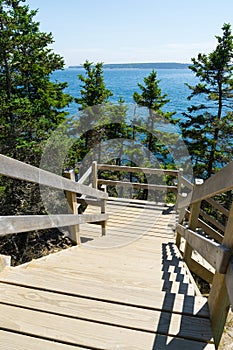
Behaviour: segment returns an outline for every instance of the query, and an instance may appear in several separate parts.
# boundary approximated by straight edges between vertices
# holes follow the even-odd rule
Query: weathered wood
[[[69,226],[74,225],[81,224],[89,222],[94,222],[107,220],[108,216],[107,214],[81,214],[75,215],[69,214],[65,215],[63,214],[61,215],[35,215],[13,216],[0,216],[0,235],[2,236],[8,234],[38,230],[50,228]]]
[[[208,235],[212,238],[216,240],[218,243],[222,243],[223,237],[223,235],[222,235],[217,231],[205,222],[199,218],[198,219],[197,227],[200,228]],[[186,209],[187,218],[189,218],[190,214],[190,211]]]
[[[101,214],[105,214],[106,212],[106,200],[101,200]],[[106,231],[107,221],[102,221],[101,225],[102,227],[102,236],[105,236],[106,235]]]
[[[188,226],[190,230],[195,231],[197,227],[198,220],[200,209],[201,202],[197,202],[197,203],[191,205],[190,210],[190,212]],[[189,267],[192,257],[192,250],[193,250],[191,246],[188,242],[186,242],[184,252],[184,256],[183,254],[184,259],[188,266]],[[195,189],[200,185],[195,185],[194,189]]]
[[[44,327],[48,326],[49,319],[54,312],[59,316],[64,318],[64,327],[66,327],[65,322],[69,324],[67,316],[77,320],[91,321],[89,327],[95,329],[95,322],[104,328],[106,323],[110,326],[120,326],[123,331],[125,327],[131,329],[156,333],[158,331],[165,334],[176,336],[176,331],[175,320],[180,327],[179,336],[185,338],[191,338],[204,341],[208,338],[211,342],[211,334],[210,323],[208,318],[195,315],[184,315],[180,314],[175,316],[166,311],[163,316],[163,325],[159,325],[161,314],[160,310],[140,308],[136,308],[133,306],[110,303],[103,301],[63,295],[56,295],[55,293],[33,290],[28,290],[27,288],[15,287],[9,286],[9,295],[3,295],[2,303],[6,303],[10,306],[9,311],[18,312],[16,307],[31,309],[38,312],[38,317],[41,317],[41,311],[45,311],[50,314],[47,321],[44,317]],[[169,324],[172,316],[174,319],[174,326]],[[200,334],[201,326],[206,331]],[[4,289],[0,286],[0,290],[4,293]],[[79,332],[76,331],[77,341]],[[192,323],[192,328],[187,325]],[[162,305],[162,298],[159,304]],[[16,290],[20,295],[16,294]],[[189,302],[192,302],[191,297]],[[72,324],[72,319],[69,323]],[[88,345],[92,345],[90,342]],[[5,290],[7,293],[7,288]]]
[[[8,330],[10,326],[13,331],[15,331],[32,336],[55,338],[58,342],[62,342],[73,345],[89,347],[98,349],[102,349],[104,344],[105,349],[116,349],[118,345],[120,349],[131,348],[139,350],[152,349],[156,335],[152,332],[145,332],[140,329],[121,327],[115,327],[111,324],[107,324],[74,318],[61,317],[55,314],[49,314],[33,310],[23,309],[8,305],[0,305],[0,327]],[[211,344],[212,338],[210,326],[208,320],[201,318],[192,318],[175,314],[171,315],[163,313],[163,323],[159,325],[158,333],[172,336],[176,336],[178,330],[181,338],[185,337],[200,341],[205,341],[208,339]],[[160,312],[155,319],[153,331],[157,332],[159,318]],[[174,321],[170,325],[171,316]],[[188,326],[192,323],[192,327]]]
[[[211,271],[207,269],[196,261],[192,259],[189,266],[190,270],[198,276],[200,277],[207,282],[207,283],[212,284],[214,275]]]
[[[97,165],[99,170],[119,171],[135,173],[141,172],[147,174],[169,175],[172,175],[177,176],[179,172],[179,170],[160,169],[150,168],[139,167],[121,166],[111,165],[103,164],[99,164]]]
[[[92,187],[95,189],[99,188],[98,187],[98,173],[97,162],[95,161],[93,162],[92,163]]]
[[[0,273],[5,267],[9,267],[11,264],[11,256],[6,255],[2,255],[1,253],[0,258]]]
[[[83,350],[83,347],[67,345],[67,344],[60,343],[52,340],[39,338],[37,337],[33,337],[8,331],[0,330],[0,348],[3,350],[9,349],[16,350],[26,350],[24,349],[43,350]],[[88,350],[90,349],[85,348]]]
[[[164,191],[173,192],[177,192],[177,187],[175,186],[158,185],[148,184],[136,183],[120,181],[108,180],[102,179],[98,179],[98,184],[103,184],[113,186],[119,186],[136,188],[143,189],[153,190]]]
[[[82,184],[89,178],[92,173],[92,167],[89,167],[87,171],[79,178],[78,183]]]
[[[193,190],[194,186],[195,185],[188,180],[182,175],[181,176],[181,184],[191,190]]]
[[[227,217],[229,217],[229,210],[224,207],[219,203],[213,199],[211,198],[207,198],[206,201]]]
[[[230,306],[230,302],[228,293],[226,285],[226,276],[219,273],[216,273],[214,277],[212,286],[208,300],[210,312],[212,327],[213,334],[215,341],[216,347],[219,344],[221,337],[225,324],[227,317],[228,311]],[[229,212],[229,216],[222,244],[228,248],[232,251],[233,247],[233,203]],[[228,170],[232,170],[233,162],[227,167]],[[232,180],[232,176],[228,177]],[[225,177],[226,183],[228,181]],[[223,175],[226,173],[224,171]]]
[[[184,314],[184,315],[189,316],[208,319],[208,309],[207,300],[202,297],[187,296],[183,295],[167,294],[165,292],[155,293],[154,298],[154,302],[151,308],[137,307],[136,310],[132,309],[135,305],[130,305],[118,303],[113,303],[103,299],[89,298],[84,298],[77,295],[68,295],[51,291],[39,290],[16,285],[0,283],[1,302],[21,307],[26,307],[41,311],[54,312],[55,309],[57,314],[66,315],[66,316],[86,319],[117,324],[124,326],[130,325],[135,328],[148,329],[152,329],[154,316],[156,317],[155,311],[162,310],[165,297],[168,303],[163,307],[165,312]],[[134,314],[134,318],[130,317],[131,310]],[[175,300],[174,305],[171,301]]]
[[[226,272],[231,254],[231,250],[223,245],[212,241],[191,230],[186,228],[179,224],[177,226],[177,230],[180,235],[185,238],[189,245],[195,250],[207,261],[220,273],[224,274]]]
[[[41,185],[49,186],[55,188],[59,189],[91,196],[97,198],[107,199],[108,195],[105,192],[97,190],[76,182],[70,181],[61,176],[55,174],[33,166],[5,156],[0,154],[0,174],[14,178],[40,184]]]
[[[68,213],[77,215],[78,214],[77,199],[77,194],[73,192],[66,191],[66,196],[68,204]],[[70,231],[71,237],[72,242],[79,245],[80,244],[79,225],[73,225],[69,227]],[[74,170],[70,170],[69,172],[65,172],[64,175],[64,176],[72,181],[75,181],[75,175]]]
[[[218,194],[229,191],[229,190],[233,189],[233,177],[228,175],[233,173],[233,161],[228,164],[228,165],[206,180],[202,185],[195,189],[193,193],[193,195],[191,203],[195,203],[199,201],[205,200]]]
[[[39,350],[43,349],[44,350],[78,350],[85,349],[82,347],[69,345],[55,341],[47,340],[36,337],[31,337],[24,335],[0,330],[0,348],[2,349],[23,350],[28,349]],[[165,345],[169,340],[169,344],[172,344],[172,350],[176,350],[185,349],[186,346],[190,350],[198,350],[202,349],[209,350],[215,350],[214,344],[208,344],[201,342],[194,341],[181,338],[169,337],[160,335],[156,335],[155,343],[156,345],[156,350],[164,350]],[[85,347],[86,350],[90,350],[89,348]]]
[[[200,210],[200,216],[201,216],[207,220],[208,222],[212,224],[217,228],[223,232],[225,231],[225,226],[224,226],[215,219],[202,210]]]
[[[91,206],[95,206],[100,207],[101,205],[101,201],[97,199],[87,198],[81,198],[77,197],[77,203],[91,205]]]
[[[226,284],[229,298],[232,309],[233,309],[233,258],[232,256],[230,262],[226,275]]]
[[[223,237],[223,235],[222,235],[217,231],[202,220],[200,219],[198,219],[198,227],[202,228],[204,232],[212,238],[216,240],[218,243],[222,243]]]

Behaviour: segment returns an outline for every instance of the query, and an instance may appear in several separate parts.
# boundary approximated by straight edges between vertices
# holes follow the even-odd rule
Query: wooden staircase
[[[5,235],[18,232],[24,232],[33,227],[38,229],[70,225],[73,240],[79,245],[17,267],[6,266],[0,273],[0,343],[1,349],[23,350],[28,349],[63,350],[86,349],[93,350],[108,349],[175,350],[182,349],[199,350],[203,349],[212,350],[218,347],[217,325],[216,320],[218,309],[223,323],[224,313],[219,302],[221,295],[225,305],[229,306],[229,299],[232,300],[233,270],[231,243],[231,233],[233,225],[233,208],[228,212],[229,218],[224,237],[201,221],[199,217],[201,200],[210,198],[213,182],[207,182],[202,189],[194,190],[192,198],[183,198],[182,190],[186,186],[193,191],[193,185],[177,171],[173,173],[179,176],[178,187],[167,185],[167,190],[178,191],[178,202],[175,207],[180,209],[178,218],[175,208],[164,203],[141,201],[122,198],[108,198],[107,193],[96,189],[102,183],[107,184],[106,180],[99,180],[97,175],[98,165],[94,165],[95,174],[89,170],[78,183],[30,166],[1,155],[0,173],[6,175],[67,191],[67,198],[71,212],[66,215],[1,217],[0,235]],[[212,303],[200,294],[187,265],[200,271],[205,270],[192,260],[192,248],[202,254],[216,270],[214,282],[217,298],[211,297]],[[233,188],[233,179],[221,181],[221,173],[217,178],[213,195]],[[195,232],[198,225],[207,228],[221,243]],[[84,214],[78,214],[76,201],[89,205]],[[181,239],[187,240],[183,255],[179,250]],[[93,188],[83,184],[92,173]],[[188,226],[181,220],[181,213],[188,214],[189,219]],[[151,190],[165,190],[164,186],[151,184]],[[152,169],[153,174],[161,174],[162,169]],[[190,210],[185,213],[183,208],[191,202]],[[128,186],[128,183],[117,181],[117,185]],[[221,322],[218,332],[223,331]],[[147,172],[152,171],[140,168],[139,170]],[[228,169],[233,170],[233,162]],[[141,184],[131,184],[137,188]],[[135,167],[128,170],[136,172]]]
[[[107,203],[107,209],[111,218],[107,226],[108,236],[96,237],[99,227],[93,224],[88,228],[86,223],[81,231],[81,239],[86,243],[14,268],[10,267],[4,269],[0,276],[0,328],[2,333],[0,340],[3,349],[11,345],[11,349],[32,349],[39,344],[45,349],[142,349],[181,349],[214,349],[208,310],[207,300],[200,295],[174,242],[175,213],[171,208],[154,204],[140,203],[133,201],[128,202],[110,199]],[[93,213],[97,207],[89,207],[88,214]],[[143,234],[137,234],[143,230],[145,224],[147,228]]]

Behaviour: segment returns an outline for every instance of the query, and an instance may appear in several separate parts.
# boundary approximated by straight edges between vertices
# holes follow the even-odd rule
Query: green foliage
[[[233,38],[230,24],[224,24],[222,28],[223,33],[222,36],[217,36],[217,46],[209,55],[200,53],[197,58],[192,58],[192,65],[189,67],[200,81],[194,86],[187,85],[192,90],[189,97],[190,101],[193,97],[198,96],[203,98],[203,102],[197,105],[192,105],[184,115],[186,119],[181,124],[182,132],[187,144],[191,156],[193,161],[195,174],[199,177],[208,178],[220,168],[227,164],[232,159],[233,135],[233,111],[232,113],[233,104]]]
[[[63,69],[65,61],[58,55],[53,53],[49,46],[53,42],[52,33],[47,34],[39,31],[39,23],[34,21],[37,11],[31,11],[28,6],[24,5],[25,0],[0,0],[0,7],[0,122],[1,126],[0,139],[0,152],[8,156],[39,166],[42,151],[46,140],[50,135],[65,118],[66,114],[63,109],[68,103],[72,101],[72,97],[63,92],[67,83],[54,83],[50,81],[50,76],[53,71]],[[4,202],[4,207],[8,213],[15,213],[17,207],[17,213],[30,211],[41,210],[40,206],[35,205],[39,197],[39,191],[36,186],[27,184],[25,186],[7,179],[7,185],[5,179],[1,178],[1,186],[6,189],[7,196],[2,196],[8,199],[11,203]],[[20,193],[24,199],[18,199]]]
[[[112,92],[105,87],[103,75],[103,63],[100,62],[93,66],[93,63],[86,60],[83,66],[85,70],[86,76],[79,74],[78,76],[79,80],[84,84],[81,87],[81,98],[75,98],[76,103],[81,104],[80,111],[88,107],[96,106],[107,102],[109,97],[112,96]]]
[[[159,84],[160,80],[157,79],[157,75],[154,69],[152,72],[146,77],[144,79],[145,86],[139,83],[138,86],[142,92],[140,95],[138,92],[134,92],[133,97],[135,102],[140,106],[146,107],[155,111],[160,111],[161,107],[163,107],[168,101],[169,103],[169,99],[166,99],[167,95],[166,94],[162,95],[161,89],[159,88]]]
[[[159,86],[160,79],[159,81],[156,73],[153,69],[152,71],[148,76],[144,78],[144,85],[138,84],[141,91],[142,91],[140,95],[138,92],[134,92],[133,97],[138,106],[148,108],[149,112],[147,120],[142,123],[138,130],[144,130],[145,134],[145,138],[144,143],[148,144],[147,145],[148,151],[148,158],[150,159],[150,154],[151,152],[158,156],[165,161],[167,158],[168,152],[166,148],[166,140],[165,133],[163,133],[164,144],[160,143],[155,135],[158,134],[158,130],[155,129],[155,124],[158,123],[162,124],[165,122],[173,124],[176,124],[177,121],[173,118],[174,112],[163,112],[162,109],[170,100],[167,98],[167,94],[163,94]],[[171,135],[167,135],[167,137],[171,137]]]

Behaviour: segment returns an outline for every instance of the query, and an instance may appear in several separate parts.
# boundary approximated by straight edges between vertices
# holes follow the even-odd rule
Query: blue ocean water
[[[195,100],[190,101],[186,100],[190,93],[190,89],[185,84],[195,85],[196,79],[191,70],[187,69],[158,69],[157,72],[158,79],[160,79],[159,85],[162,91],[162,94],[167,94],[170,100],[171,101],[164,106],[163,110],[166,111],[176,112],[175,117],[182,118],[182,113],[187,111],[187,107],[192,103],[196,102],[200,102],[200,98]],[[112,102],[118,102],[119,98],[123,98],[126,104],[133,104],[133,93],[136,91],[140,92],[138,85],[138,83],[144,84],[143,79],[151,73],[151,69],[121,69],[117,68],[115,69],[104,69],[104,78],[106,87],[112,91],[113,95],[109,100]],[[81,83],[78,77],[79,74],[83,74],[86,72],[81,68],[68,68],[62,71],[57,71],[53,73],[52,80],[59,82],[67,82],[68,84],[67,92],[75,97],[79,97],[80,93]],[[75,103],[71,103],[67,109],[70,115],[75,115],[78,111],[78,105]]]

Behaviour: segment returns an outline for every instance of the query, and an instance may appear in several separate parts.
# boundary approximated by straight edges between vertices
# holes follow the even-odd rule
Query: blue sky
[[[190,62],[191,57],[196,57],[199,52],[208,53],[214,49],[216,45],[215,35],[221,35],[221,28],[224,22],[233,24],[233,0],[197,0],[193,1],[187,0],[26,0],[31,9],[40,9],[36,18],[40,23],[40,30],[48,32],[52,32],[55,42],[53,46],[54,51],[64,57],[66,66],[82,64],[87,59],[94,62],[114,63],[137,62]]]

